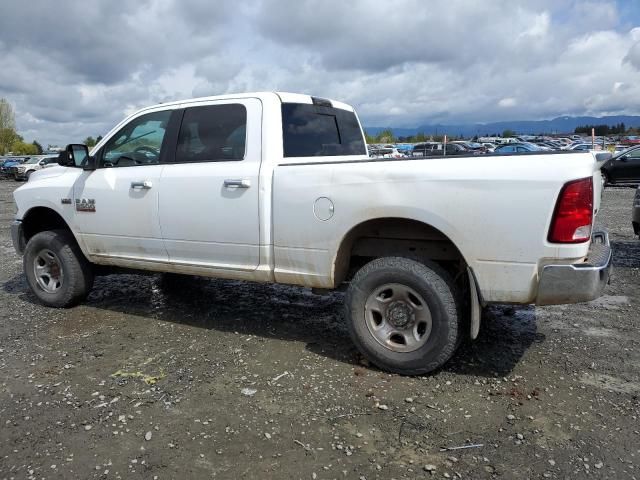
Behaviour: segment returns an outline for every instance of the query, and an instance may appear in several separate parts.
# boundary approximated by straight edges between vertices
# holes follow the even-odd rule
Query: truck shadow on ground
[[[633,268],[640,268],[640,240],[636,238],[628,241],[626,240],[619,240],[611,241],[611,247],[613,251],[613,258],[612,262],[614,267]]]
[[[104,310],[207,329],[303,343],[308,351],[353,366],[362,365],[362,358],[353,345],[343,321],[343,293],[333,292],[325,296],[315,295],[307,288],[193,277],[165,277],[161,275],[118,274],[96,278],[94,289],[84,305],[100,310]],[[443,367],[444,371],[457,374],[490,377],[509,375],[531,344],[545,340],[544,336],[537,332],[535,311],[533,307],[492,306],[484,312],[480,335],[476,341],[463,344],[456,355]],[[4,291],[30,303],[39,305],[21,276],[17,276],[3,284]]]

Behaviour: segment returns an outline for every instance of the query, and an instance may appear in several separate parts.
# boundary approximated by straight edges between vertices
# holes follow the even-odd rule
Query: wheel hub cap
[[[407,304],[402,301],[395,301],[390,304],[386,313],[386,318],[392,326],[399,328],[406,328],[412,326],[415,321],[415,315],[412,308]]]
[[[365,305],[365,322],[370,333],[377,342],[386,348],[395,352],[409,352],[417,350],[428,341],[432,328],[432,318],[428,305],[422,296],[415,290],[405,285],[393,283],[380,286],[369,295]]]
[[[48,293],[55,293],[63,286],[64,275],[59,258],[54,252],[48,249],[44,249],[36,254],[33,264],[34,268],[34,275],[38,285],[41,289]]]

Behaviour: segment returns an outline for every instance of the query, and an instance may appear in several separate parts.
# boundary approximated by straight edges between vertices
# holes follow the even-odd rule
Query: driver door
[[[626,157],[624,161],[619,161],[619,179],[633,183],[640,182],[640,148],[629,151],[625,156]]]
[[[173,114],[173,110],[162,110],[137,116],[112,135],[96,155],[98,164],[96,170],[83,172],[74,185],[74,203],[76,224],[80,231],[81,239],[94,262],[128,266],[133,261],[160,262],[168,260],[159,225],[158,202],[159,184],[163,167],[161,160],[166,153],[170,136],[168,132]]]

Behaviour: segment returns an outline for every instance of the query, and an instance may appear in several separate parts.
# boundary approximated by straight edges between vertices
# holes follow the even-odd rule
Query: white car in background
[[[54,156],[35,156],[23,163],[12,167],[11,173],[13,173],[15,180],[18,181],[24,180],[28,181],[32,173],[46,167],[51,164],[57,165],[58,155]]]
[[[386,148],[382,150],[383,156],[382,154],[382,158],[402,158],[406,156],[398,150],[398,149],[394,147],[395,148]]]
[[[596,143],[595,145],[594,145],[590,143],[579,143],[573,145],[568,148],[568,150],[586,151],[597,150],[602,150],[602,146]]]
[[[481,144],[486,150],[488,153],[492,153],[495,151],[496,147],[496,144],[486,142]]]

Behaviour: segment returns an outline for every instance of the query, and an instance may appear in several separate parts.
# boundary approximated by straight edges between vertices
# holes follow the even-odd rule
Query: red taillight
[[[580,243],[590,240],[593,218],[593,182],[591,177],[566,183],[560,192],[552,220],[548,237],[548,241],[554,243]]]

